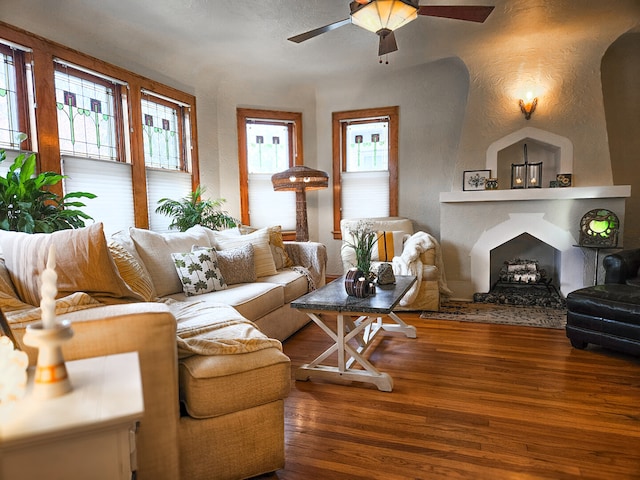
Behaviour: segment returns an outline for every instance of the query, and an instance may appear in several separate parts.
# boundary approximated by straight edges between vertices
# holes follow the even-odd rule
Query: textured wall
[[[602,75],[604,102],[614,184],[629,184],[632,188],[632,197],[626,201],[626,215],[627,219],[624,236],[624,247],[629,248],[640,248],[640,224],[637,220],[640,216],[640,87],[640,32],[624,34],[612,44],[604,56],[602,63]]]
[[[347,81],[328,82],[318,88],[317,111],[318,167],[331,173],[331,114],[335,111],[399,105],[400,109],[399,167],[399,214],[414,220],[414,228],[427,231],[439,237],[440,223],[439,191],[451,184],[455,155],[463,120],[468,88],[468,74],[465,67],[459,59],[445,59],[430,64],[399,71],[380,65],[380,75],[373,78],[351,78]],[[319,191],[320,211],[319,240],[327,245],[329,253],[328,273],[342,274],[339,250],[341,242],[334,239],[331,233],[333,225],[331,191]]]

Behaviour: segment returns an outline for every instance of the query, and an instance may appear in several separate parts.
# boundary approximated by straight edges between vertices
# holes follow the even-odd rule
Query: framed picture
[[[464,171],[463,176],[463,191],[472,191],[485,190],[485,183],[487,179],[491,177],[491,170],[472,170],[470,171]]]

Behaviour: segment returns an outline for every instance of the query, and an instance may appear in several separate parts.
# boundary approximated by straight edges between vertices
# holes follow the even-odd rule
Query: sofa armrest
[[[147,303],[137,303],[103,306],[66,314],[61,317],[71,321],[73,336],[63,347],[63,354],[66,361],[134,351],[138,351],[144,399],[144,412],[137,438],[137,456],[139,478],[179,478],[177,435],[179,412],[176,330],[176,322],[165,304]],[[24,329],[14,331],[21,346],[28,354],[31,364],[35,363],[37,351],[22,344]]]
[[[324,286],[326,279],[325,275],[326,273],[327,255],[326,246],[318,242],[308,242],[286,241],[284,243],[286,253],[291,259],[294,265],[307,268],[312,276],[317,287]]]
[[[640,249],[631,249],[627,250],[623,250],[614,254],[607,255],[602,262],[605,269],[605,284],[625,284],[627,280],[638,276],[638,272],[640,267]]]

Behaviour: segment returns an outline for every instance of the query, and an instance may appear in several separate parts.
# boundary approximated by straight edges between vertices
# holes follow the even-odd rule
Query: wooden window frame
[[[37,108],[35,110],[35,122],[38,130],[30,136],[37,138],[38,154],[38,171],[49,171],[61,174],[61,158],[58,132],[54,80],[54,66],[57,60],[124,82],[129,86],[126,96],[128,110],[129,132],[128,136],[132,174],[135,226],[139,228],[149,228],[146,178],[142,132],[141,96],[143,91],[149,91],[189,106],[189,118],[190,140],[188,145],[192,185],[194,189],[200,183],[199,162],[198,156],[196,98],[192,95],[140,75],[0,21],[1,30],[0,37],[9,42],[23,46],[30,51],[26,60],[32,62],[32,71]],[[51,187],[52,192],[63,194],[62,182]]]
[[[141,92],[141,99],[171,108],[177,112],[178,120],[178,132],[180,163],[178,171],[186,173],[191,171],[187,149],[187,144],[185,136],[185,126],[186,118],[185,109],[187,108],[175,102],[155,96],[152,94]],[[145,166],[148,168],[160,168],[162,167],[147,166],[145,158]],[[170,169],[162,169],[165,170],[172,170]]]
[[[332,168],[333,174],[332,182],[333,194],[333,239],[342,240],[340,224],[342,218],[341,197],[341,176],[344,169],[343,160],[346,156],[346,147],[345,138],[346,122],[350,121],[355,122],[371,119],[377,119],[385,117],[389,119],[389,155],[388,159],[389,179],[389,216],[398,216],[398,155],[399,133],[399,106],[352,110],[332,113],[332,148],[333,164]]]
[[[33,147],[31,131],[27,85],[25,66],[28,53],[1,43],[0,44],[0,52],[13,57],[14,67],[16,74],[16,94],[18,103],[17,107],[18,111],[18,121],[20,132],[24,132],[28,137],[20,143],[19,148],[23,150],[31,150]]]
[[[293,112],[244,108],[237,108],[238,155],[241,211],[241,222],[246,225],[250,225],[248,179],[248,169],[246,125],[248,120],[253,120],[257,123],[268,123],[272,121],[289,123],[289,136],[290,140],[289,147],[289,167],[304,164],[303,151],[302,118],[302,112]],[[295,240],[295,231],[283,231],[283,239],[288,240]]]
[[[113,90],[113,96],[114,102],[113,109],[115,122],[116,142],[116,147],[117,155],[114,161],[126,163],[127,162],[125,145],[126,137],[124,134],[124,128],[122,98],[122,91],[123,85],[119,84],[115,82],[111,82],[97,75],[93,75],[90,73],[76,69],[71,66],[56,62],[54,64],[54,72],[60,72],[86,80]],[[54,81],[54,97],[55,95],[55,79]],[[101,72],[95,72],[98,74]]]

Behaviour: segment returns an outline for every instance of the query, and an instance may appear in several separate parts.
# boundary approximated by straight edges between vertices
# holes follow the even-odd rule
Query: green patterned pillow
[[[175,267],[182,284],[184,293],[188,296],[198,295],[214,291],[222,290],[227,288],[227,284],[222,275],[219,268],[216,251],[210,247],[192,252],[184,253],[172,253],[171,256],[174,262]]]

